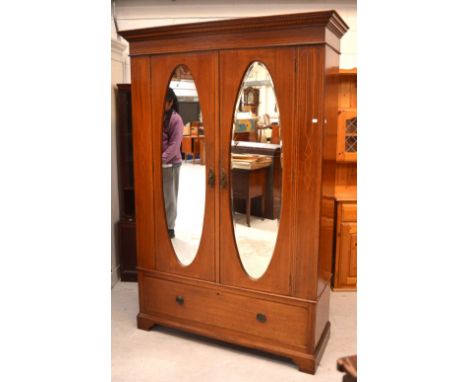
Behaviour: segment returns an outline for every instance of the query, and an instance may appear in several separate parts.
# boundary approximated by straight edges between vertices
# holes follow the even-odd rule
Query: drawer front
[[[193,286],[181,283],[157,279],[152,277],[145,277],[144,282],[145,310],[150,314],[161,314],[185,320],[193,321],[259,337],[278,342],[301,347],[306,347],[308,338],[308,308],[304,306],[299,306],[263,300],[226,292],[219,288],[213,289]]]
[[[357,220],[357,204],[355,203],[343,203],[342,206],[342,222],[356,222]]]

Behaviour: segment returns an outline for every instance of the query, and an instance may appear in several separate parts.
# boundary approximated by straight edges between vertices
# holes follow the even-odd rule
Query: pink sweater
[[[183,136],[183,129],[184,125],[181,116],[177,112],[173,111],[170,120],[168,128],[163,128],[162,155],[162,160],[164,164],[177,164],[182,162],[180,148]]]

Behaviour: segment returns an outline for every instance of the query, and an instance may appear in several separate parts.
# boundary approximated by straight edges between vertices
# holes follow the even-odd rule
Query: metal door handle
[[[213,188],[215,183],[215,174],[213,169],[211,167],[209,170],[208,178],[208,182],[209,186]]]
[[[220,183],[220,187],[223,188],[225,188],[227,184],[227,177],[226,173],[224,169],[221,169]]]
[[[179,305],[183,305],[184,303],[184,297],[180,295],[176,296],[176,301]]]

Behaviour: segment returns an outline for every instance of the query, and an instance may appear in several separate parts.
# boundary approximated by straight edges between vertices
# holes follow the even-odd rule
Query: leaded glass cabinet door
[[[179,55],[158,55],[151,58],[152,130],[154,174],[153,181],[155,228],[155,270],[213,281],[216,279],[215,256],[215,194],[218,189],[213,177],[216,171],[215,154],[216,109],[218,92],[216,83],[218,60],[216,53],[208,52]],[[168,87],[173,90],[177,98],[179,116],[169,119],[167,113],[167,102]],[[168,148],[172,143],[173,128],[171,124],[178,124],[179,140],[175,143],[172,150]],[[170,159],[163,154],[167,152]],[[182,161],[178,164],[170,163]]]
[[[293,140],[295,93],[295,48],[271,48],[254,50],[228,50],[220,52],[220,138],[219,142],[220,212],[220,281],[224,284],[288,295],[290,293],[289,278],[290,278],[292,235],[291,225]]]
[[[357,111],[355,110],[350,110],[340,111],[338,117],[337,152],[337,159],[340,161],[353,162],[357,162],[357,145],[358,141],[357,124]]]

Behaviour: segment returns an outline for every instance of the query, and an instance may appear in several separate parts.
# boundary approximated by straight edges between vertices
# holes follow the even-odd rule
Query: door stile
[[[197,253],[193,261],[187,267],[179,261],[168,235],[164,207],[164,199],[162,190],[161,155],[162,120],[165,95],[173,72],[180,65],[184,65],[191,71],[197,90],[204,119],[206,147],[206,166],[205,181],[208,181],[208,170],[215,167],[215,153],[214,146],[216,118],[211,111],[216,107],[216,89],[215,75],[217,63],[216,53],[210,52],[198,52],[191,54],[173,54],[152,56],[151,61],[152,75],[151,79],[152,101],[153,129],[154,187],[155,244],[155,254],[157,261],[156,270],[210,281],[214,281],[216,272],[215,259],[215,204],[216,186],[212,188],[206,185],[205,198],[205,206],[202,232]]]
[[[225,50],[220,53],[220,109],[220,145],[219,149],[221,170],[226,170],[228,181],[226,187],[220,190],[220,280],[222,284],[274,293],[289,296],[291,288],[291,251],[291,185],[292,181],[291,170],[293,163],[293,135],[295,106],[295,48],[286,48],[270,48],[251,50]],[[246,271],[238,252],[232,219],[231,206],[230,152],[233,116],[237,98],[245,73],[252,63],[258,61],[265,65],[271,76],[275,91],[280,115],[283,160],[280,224],[275,246],[271,260],[265,272],[257,279],[252,278]]]

